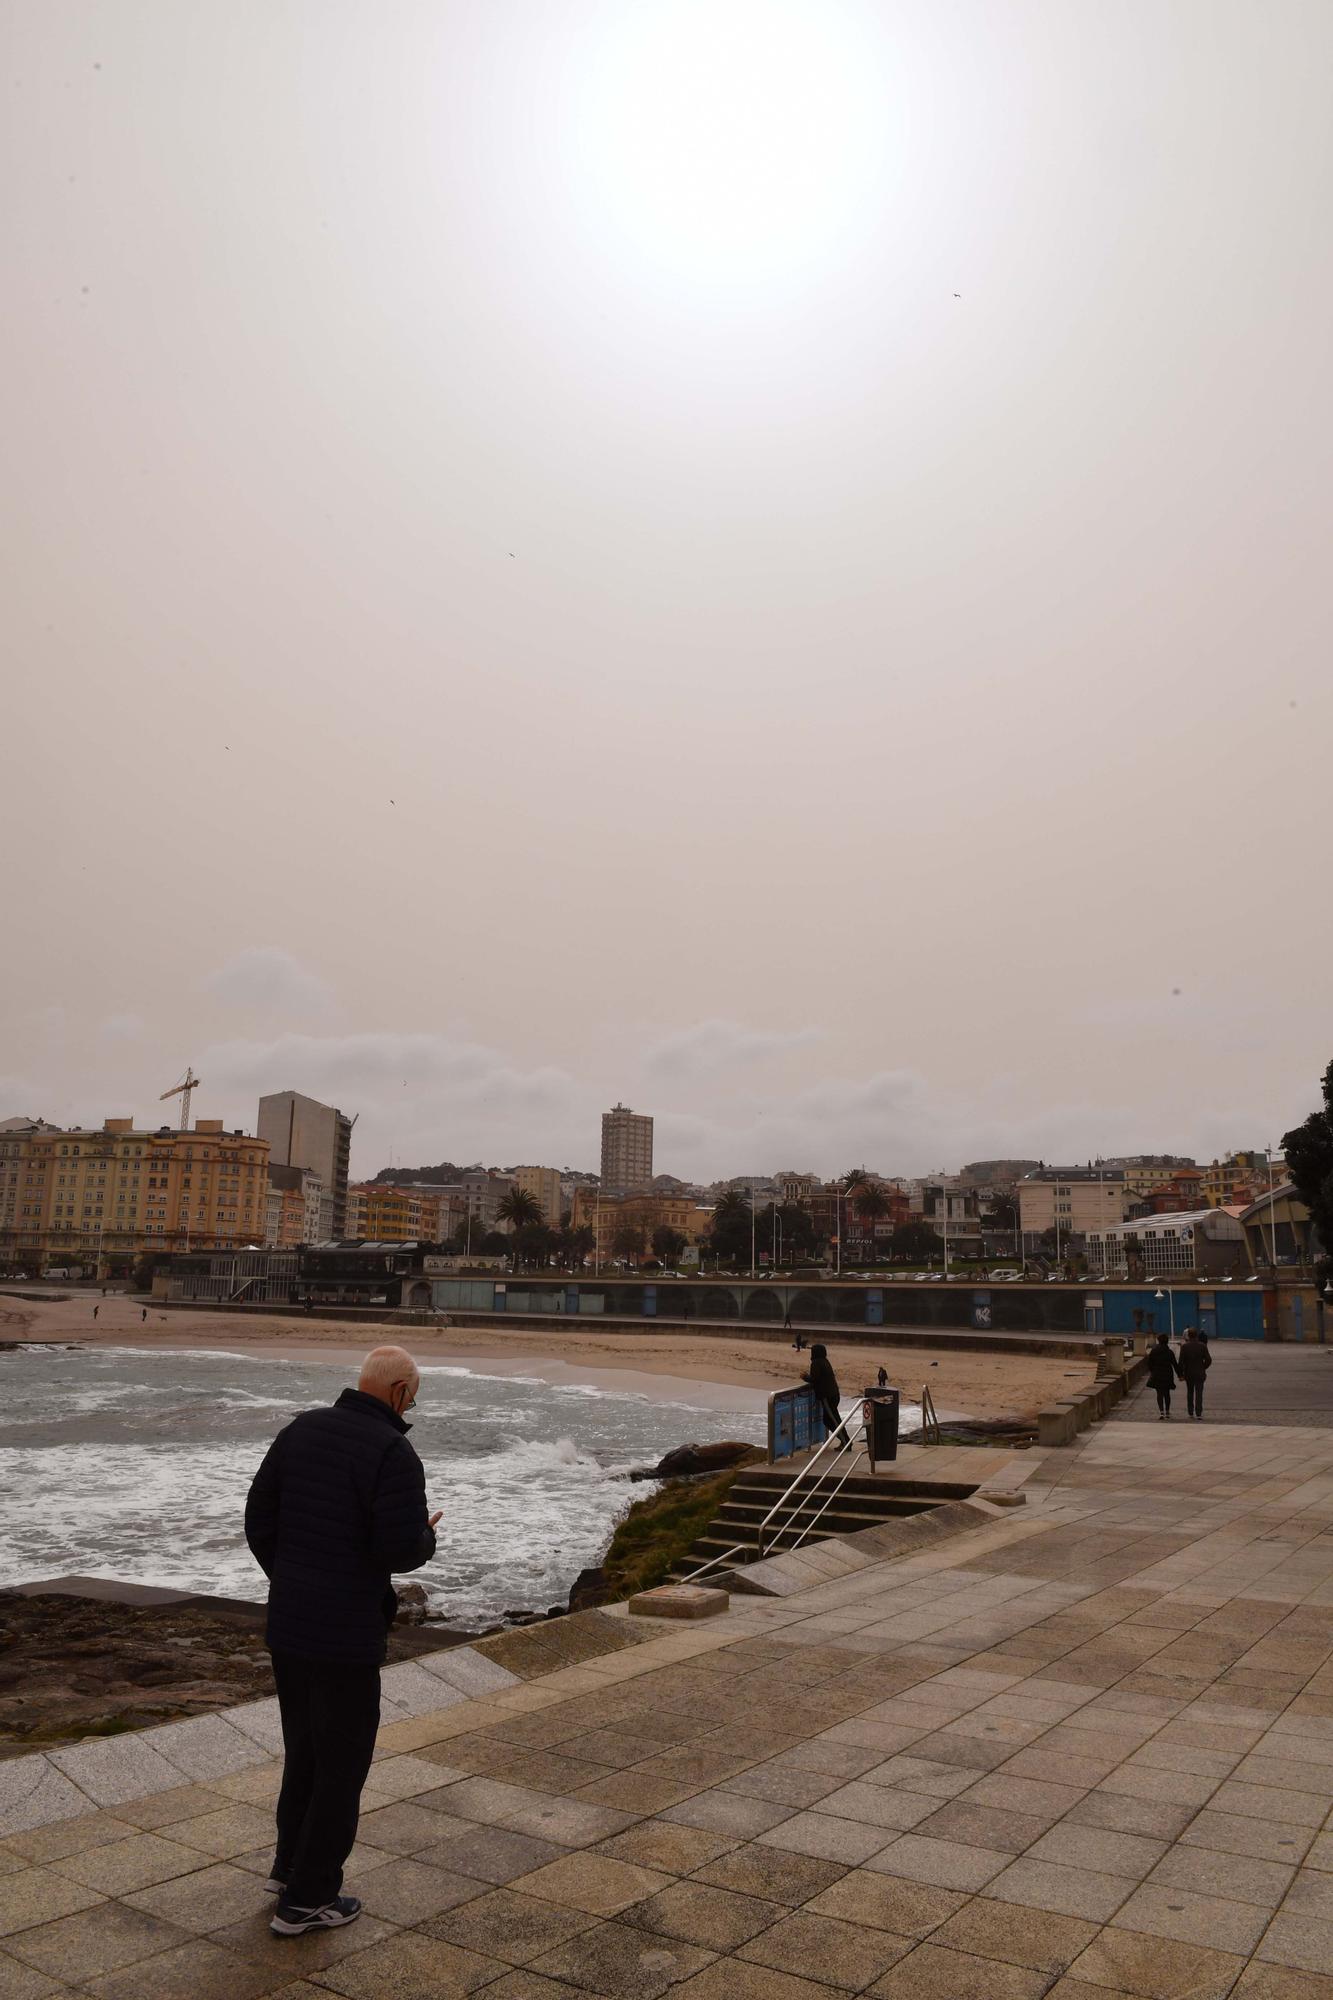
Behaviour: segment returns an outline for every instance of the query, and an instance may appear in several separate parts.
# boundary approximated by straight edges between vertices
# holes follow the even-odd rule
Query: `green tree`
[[[612,1239],[613,1255],[637,1261],[643,1254],[646,1241],[646,1233],[643,1223],[626,1220],[617,1226]]]
[[[520,1234],[525,1229],[542,1221],[540,1205],[531,1193],[517,1187],[509,1189],[499,1204],[497,1210],[498,1219],[509,1224],[513,1237],[514,1269],[520,1268]]]
[[[714,1208],[709,1238],[709,1250],[719,1262],[749,1263],[753,1239],[751,1205],[739,1191],[731,1189],[720,1196]]]
[[[908,1262],[920,1262],[943,1252],[943,1240],[931,1226],[922,1220],[898,1224],[893,1231],[890,1241],[891,1256],[896,1260]]]
[[[875,1224],[882,1220],[892,1212],[892,1204],[882,1190],[870,1183],[862,1183],[854,1192],[851,1204],[858,1219],[865,1226],[863,1232],[873,1251],[875,1247]]]
[[[669,1225],[659,1225],[653,1232],[651,1241],[653,1253],[663,1265],[674,1266],[687,1246],[687,1238],[681,1231]]]
[[[1333,1268],[1333,1061],[1324,1072],[1321,1082],[1324,1109],[1312,1112],[1300,1125],[1284,1135],[1283,1148],[1290,1178],[1302,1203],[1308,1208],[1322,1253],[1319,1268],[1320,1282],[1327,1283]]]
[[[842,1174],[842,1186],[845,1194],[849,1196],[854,1194],[858,1189],[867,1185],[869,1178],[868,1171],[863,1167],[855,1167]]]

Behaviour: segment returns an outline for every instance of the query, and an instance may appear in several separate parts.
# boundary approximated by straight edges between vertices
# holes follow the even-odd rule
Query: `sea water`
[[[210,1352],[32,1346],[0,1354],[0,1586],[74,1572],[262,1600],[267,1587],[243,1540],[243,1507],[249,1482],[277,1430],[302,1409],[332,1401],[348,1379],[347,1364]],[[415,1576],[426,1586],[434,1615],[465,1629],[478,1629],[509,1609],[542,1610],[563,1599],[577,1571],[599,1561],[619,1513],[651,1489],[615,1476],[684,1443],[728,1437],[762,1443],[766,1422],[758,1394],[737,1391],[734,1410],[692,1402],[685,1382],[674,1399],[427,1364],[412,1421],[412,1442],[424,1462],[430,1508],[442,1510],[436,1557]]]

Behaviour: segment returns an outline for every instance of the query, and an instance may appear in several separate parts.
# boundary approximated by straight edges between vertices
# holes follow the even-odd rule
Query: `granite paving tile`
[[[159,1882],[124,1895],[124,1900],[132,1907],[179,1925],[183,1930],[201,1935],[221,1929],[224,1925],[261,1914],[267,1918],[273,1908],[273,1899],[264,1891],[261,1878],[226,1861],[198,1867],[202,1857],[195,1855],[196,1873]]]
[[[1008,1858],[1003,1852],[959,1842],[906,1833],[868,1859],[873,1869],[947,1889],[978,1891],[1002,1872]]]
[[[477,1896],[477,1879],[438,1868],[419,1860],[396,1855],[375,1868],[358,1871],[355,1888],[367,1912],[397,1925],[414,1925]]]
[[[1166,1851],[1167,1844],[1164,1840],[1108,1829],[1084,1826],[1063,1821],[1034,1844],[1029,1853],[1029,1859],[1119,1875],[1138,1880],[1148,1875]]]
[[[728,1786],[730,1792],[795,1808],[811,1807],[844,1787],[843,1776],[823,1771],[784,1766],[777,1768],[765,1765],[758,1765],[733,1777]]]
[[[1097,1935],[1098,1923],[979,1896],[967,1902],[932,1933],[932,1942],[975,1957],[1000,1960],[1053,1974],[1064,1971]]]
[[[915,1830],[922,1836],[989,1848],[1012,1855],[1025,1851],[1044,1833],[1051,1822],[1046,1815],[1031,1815],[993,1808],[968,1800],[956,1799],[939,1808],[929,1817],[918,1824]]]
[[[141,1736],[129,1733],[114,1737],[90,1740],[50,1752],[50,1762],[96,1805],[109,1806],[179,1786],[182,1773]],[[0,1832],[9,1830],[0,1821]]]
[[[812,1811],[797,1814],[758,1836],[762,1844],[843,1863],[850,1867],[865,1861],[885,1846],[889,1831],[880,1826],[869,1826]]]
[[[0,1948],[0,2000],[65,2000],[72,1990],[35,1969],[24,1965]]]
[[[1328,1813],[1328,1806],[1322,1798],[1312,1794],[1273,1787],[1250,1785],[1233,1779],[1227,1781],[1210,1797],[1209,1804],[1213,1810],[1242,1817],[1260,1818],[1309,1828],[1313,1832],[1321,1827]]]
[[[315,1984],[354,2000],[432,2000],[455,2000],[494,1980],[505,1968],[500,1962],[462,1950],[443,1941],[408,1932],[393,1936],[319,1971]]]
[[[862,1775],[865,1782],[921,1793],[929,1797],[947,1799],[954,1797],[976,1782],[974,1773],[966,1769],[900,1753],[874,1766]]]
[[[1082,1797],[1069,1811],[1061,1824],[1144,1836],[1165,1842],[1179,1838],[1194,1817],[1195,1809],[1189,1806],[1180,1806],[1161,1801],[1145,1800],[1103,1791],[1093,1791]]]
[[[1244,1957],[1253,1952],[1268,1924],[1270,1912],[1253,1904],[1152,1883],[1140,1885],[1114,1916],[1115,1925],[1134,1931],[1194,1944],[1204,1944]]]
[[[787,1905],[800,1905],[829,1887],[847,1872],[843,1864],[754,1842],[737,1848],[696,1868],[691,1879]]]
[[[218,1793],[204,1786],[179,1784],[164,1792],[150,1794],[136,1800],[119,1802],[114,1809],[114,1817],[131,1827],[146,1831],[159,1830],[218,1810],[221,1803]]]
[[[1212,1948],[1186,1944],[1117,1927],[1107,1927],[1072,1964],[1070,1973],[1093,1986],[1107,1987],[1151,2000],[1226,2000],[1244,1964],[1243,1957]]]
[[[792,1816],[791,1809],[774,1803],[736,1794],[727,1788],[699,1794],[677,1805],[663,1809],[661,1817],[669,1822],[683,1824],[714,1832],[732,1834],[738,1839],[753,1838]]]
[[[671,1878],[658,1871],[616,1860],[600,1853],[575,1852],[565,1855],[511,1884],[522,1893],[604,1917],[611,1917],[668,1885]]]
[[[243,2000],[258,2000],[272,1992],[274,1975],[206,1939],[196,1938],[146,1960],[89,1980],[85,1990],[99,2000],[188,2000]]]
[[[111,1802],[95,1799],[43,1756],[23,1756],[0,1762],[0,1838],[93,1811],[95,1804]]]
[[[250,1736],[235,1728],[223,1714],[198,1716],[152,1729],[141,1740],[192,1781],[199,1782],[226,1775],[267,1761],[271,1754]]]
[[[907,1879],[857,1869],[809,1900],[806,1906],[812,1912],[886,1930],[896,1935],[916,1939],[925,1938],[957,1913],[970,1899],[966,1894]]]
[[[233,1920],[209,1933],[211,1941],[268,1970],[277,1979],[289,1979],[299,1975],[312,1980],[329,1967],[400,1934],[396,1927],[366,1913],[353,1924],[295,1939],[275,1937],[269,1928],[271,1903],[266,1910]]]
[[[736,1836],[714,1834],[702,1829],[679,1825],[660,1818],[651,1817],[598,1844],[593,1851],[606,1854],[613,1858],[679,1876],[688,1875],[737,1847]]]
[[[816,1969],[823,1981],[858,1993],[914,1947],[911,1941],[880,1929],[803,1911],[788,1914],[736,1950],[738,1958],[793,1975],[806,1976]]]
[[[199,1851],[154,1833],[128,1832],[124,1839],[87,1849],[53,1864],[65,1877],[105,1894],[117,1896],[200,1869]]]
[[[423,1794],[438,1789],[441,1782],[441,1771],[438,1764],[423,1757],[403,1753],[372,1763],[363,1795],[367,1809]],[[449,1810],[463,1813],[463,1808],[450,1806]]]
[[[866,1826],[906,1831],[937,1812],[939,1801],[927,1795],[858,1780],[840,1787],[818,1801],[818,1812],[852,1820]]]
[[[536,1959],[531,1970],[567,1983],[564,1989],[607,1996],[609,2000],[655,2000],[669,1990],[684,1991],[692,1978],[711,1963],[710,1952],[681,1939],[660,1937],[624,1923],[602,1921]]]
[[[1106,1922],[1133,1891],[1134,1881],[1122,1875],[1025,1857],[1018,1860],[990,1883],[989,1894],[994,1898],[1065,1915]]]
[[[276,1835],[272,1813],[248,1805],[234,1804],[174,1824],[170,1836],[172,1840],[217,1859],[228,1859],[260,1846],[271,1845]]]
[[[8,1939],[5,1949],[23,1962],[74,1986],[189,1941],[189,1932],[162,1919],[116,1902],[101,1902],[96,1906],[21,1933]]]
[[[476,1833],[476,1824],[461,1817],[424,1807],[411,1799],[363,1812],[358,1826],[358,1839],[387,1852],[410,1854],[465,1832],[470,1836]]]
[[[524,1965],[598,1922],[592,1914],[499,1887],[429,1920],[421,1927],[426,1934],[477,1953],[515,1965]]]
[[[6,1937],[88,1908],[103,1900],[97,1892],[50,1869],[31,1867],[0,1879],[0,1937]]]
[[[1251,1961],[1233,1991],[1232,2000],[1333,2000],[1333,1974],[1309,1973],[1286,1967]]]
[[[450,1872],[466,1875],[483,1882],[500,1885],[533,1871],[567,1852],[560,1844],[504,1828],[473,1825],[464,1833],[452,1833],[436,1844],[418,1851],[416,1858]]]
[[[1165,1854],[1148,1878],[1151,1883],[1167,1888],[1182,1888],[1209,1896],[1250,1903],[1271,1911],[1281,1903],[1296,1874],[1294,1865],[1206,1848],[1175,1846]]]
[[[731,1952],[784,1915],[783,1905],[696,1881],[678,1881],[623,1911],[622,1922],[678,1938],[717,1952]]]
[[[672,1990],[674,2000],[841,2000],[844,1989],[804,1977],[796,1977],[771,1968],[752,1965],[738,1958],[722,1958]]]
[[[91,1812],[13,1835],[5,1843],[7,1854],[13,1857],[13,1872],[26,1865],[49,1865],[97,1846],[121,1840],[135,1830],[120,1814],[105,1810]]]
[[[868,1989],[874,2000],[1041,2000],[1050,1983],[1046,1973],[989,1958],[975,1957],[928,1942],[920,1944]]]

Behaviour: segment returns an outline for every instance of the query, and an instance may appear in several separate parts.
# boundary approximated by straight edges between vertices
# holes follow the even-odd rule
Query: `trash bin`
[[[896,1460],[898,1443],[900,1392],[895,1388],[868,1387],[863,1391],[862,1411],[872,1472],[878,1462],[890,1463]]]

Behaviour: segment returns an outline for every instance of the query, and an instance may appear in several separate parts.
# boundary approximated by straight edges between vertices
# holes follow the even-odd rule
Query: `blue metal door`
[[[865,1324],[878,1326],[884,1323],[882,1290],[872,1289],[866,1295]]]
[[[1104,1306],[1100,1303],[1084,1303],[1084,1329],[1087,1333],[1101,1335],[1104,1331]]]
[[[1263,1302],[1257,1287],[1235,1292],[1229,1290],[1216,1294],[1217,1333],[1219,1337],[1259,1340],[1263,1339]]]
[[[657,1310],[657,1287],[653,1285],[645,1285],[643,1290],[642,1305],[641,1311],[644,1316],[656,1316]]]

